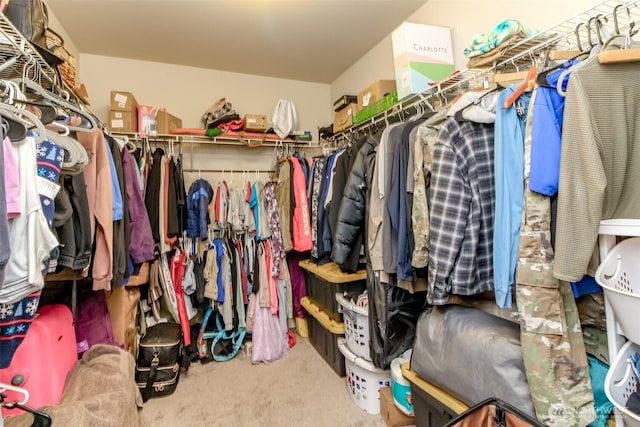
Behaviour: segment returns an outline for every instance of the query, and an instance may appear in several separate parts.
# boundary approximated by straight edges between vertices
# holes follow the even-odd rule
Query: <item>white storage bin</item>
[[[607,397],[619,411],[623,414],[624,421],[626,427],[640,427],[640,414],[636,414],[625,407],[629,396],[638,390],[638,379],[635,374],[628,359],[630,355],[636,352],[640,352],[640,345],[628,341],[620,350],[610,367],[605,379],[605,392]]]
[[[640,237],[633,237],[625,240],[616,245],[606,256],[597,270],[595,280],[601,285],[624,335],[630,340],[636,343],[640,343],[640,324],[638,314],[640,310]]]
[[[345,329],[345,336],[348,348],[358,356],[363,358],[368,361],[371,361],[370,350],[370,339],[368,317],[368,308],[364,307],[360,307],[345,298],[341,294],[336,294],[336,299],[339,305],[339,309],[343,314],[343,318]]]
[[[379,388],[391,386],[391,375],[390,371],[377,368],[372,363],[357,356],[349,349],[344,338],[338,338],[338,347],[340,351],[345,357],[346,380],[352,401],[359,407],[369,413],[375,415],[379,414],[380,410],[379,393]]]

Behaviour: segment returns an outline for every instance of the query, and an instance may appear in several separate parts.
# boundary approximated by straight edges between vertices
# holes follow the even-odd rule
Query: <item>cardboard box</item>
[[[118,91],[111,91],[110,102],[110,111],[133,111],[137,110],[138,104],[135,98],[132,93],[128,92]]]
[[[110,111],[108,118],[108,126],[112,131],[121,132],[137,132],[137,109],[132,111]]]
[[[157,111],[156,118],[156,128],[158,134],[169,134],[173,131],[177,129],[182,128],[182,120],[170,114],[163,109]]]
[[[411,426],[415,425],[415,417],[404,414],[394,403],[392,393],[390,387],[383,387],[379,389],[380,401],[380,415],[387,427],[398,427]]]
[[[449,76],[455,69],[450,28],[434,26],[417,23],[406,22],[392,32],[392,42],[398,99],[401,100],[411,94],[425,92],[429,87],[427,83],[442,80]]]
[[[243,119],[244,123],[244,130],[248,131],[259,132],[264,132],[268,130],[269,126],[266,115],[252,114],[246,114]]]
[[[379,80],[374,83],[362,91],[358,95],[358,111],[372,104],[377,101],[381,100],[386,94],[396,91],[396,82],[393,80]]]
[[[359,109],[357,103],[351,103],[346,107],[334,113],[333,133],[338,132],[348,128],[353,125],[353,116]]]

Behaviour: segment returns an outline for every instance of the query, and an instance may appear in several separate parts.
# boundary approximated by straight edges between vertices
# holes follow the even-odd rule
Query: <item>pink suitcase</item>
[[[58,304],[41,306],[23,341],[16,351],[9,367],[0,370],[0,382],[11,384],[27,389],[29,393],[28,406],[35,408],[45,405],[56,405],[61,398],[67,374],[78,360],[75,333],[71,311],[66,305]],[[21,395],[11,391],[7,391],[7,401],[21,400]],[[9,410],[3,408],[3,415],[16,415],[23,412],[19,409]],[[19,384],[19,376],[24,380]]]

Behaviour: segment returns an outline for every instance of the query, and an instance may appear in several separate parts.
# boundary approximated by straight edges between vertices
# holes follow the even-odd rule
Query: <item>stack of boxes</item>
[[[116,132],[133,133],[139,133],[147,135],[164,134],[169,134],[174,130],[182,128],[182,120],[166,111],[166,109],[144,105],[140,105],[132,93],[121,91],[111,91],[110,100],[110,110],[108,116],[108,125],[111,130]]]
[[[109,128],[113,131],[120,132],[135,133],[138,129],[138,103],[133,94],[129,92],[115,91],[111,91],[110,102],[110,109],[108,117],[108,122]]]

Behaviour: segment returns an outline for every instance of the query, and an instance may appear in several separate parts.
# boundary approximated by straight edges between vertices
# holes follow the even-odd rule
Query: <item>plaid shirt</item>
[[[457,122],[450,117],[440,130],[433,154],[430,202],[430,256],[428,266],[428,298],[430,303],[435,305],[446,304],[449,294],[472,295],[493,289],[493,224],[495,200],[494,181],[494,126],[467,122]]]

